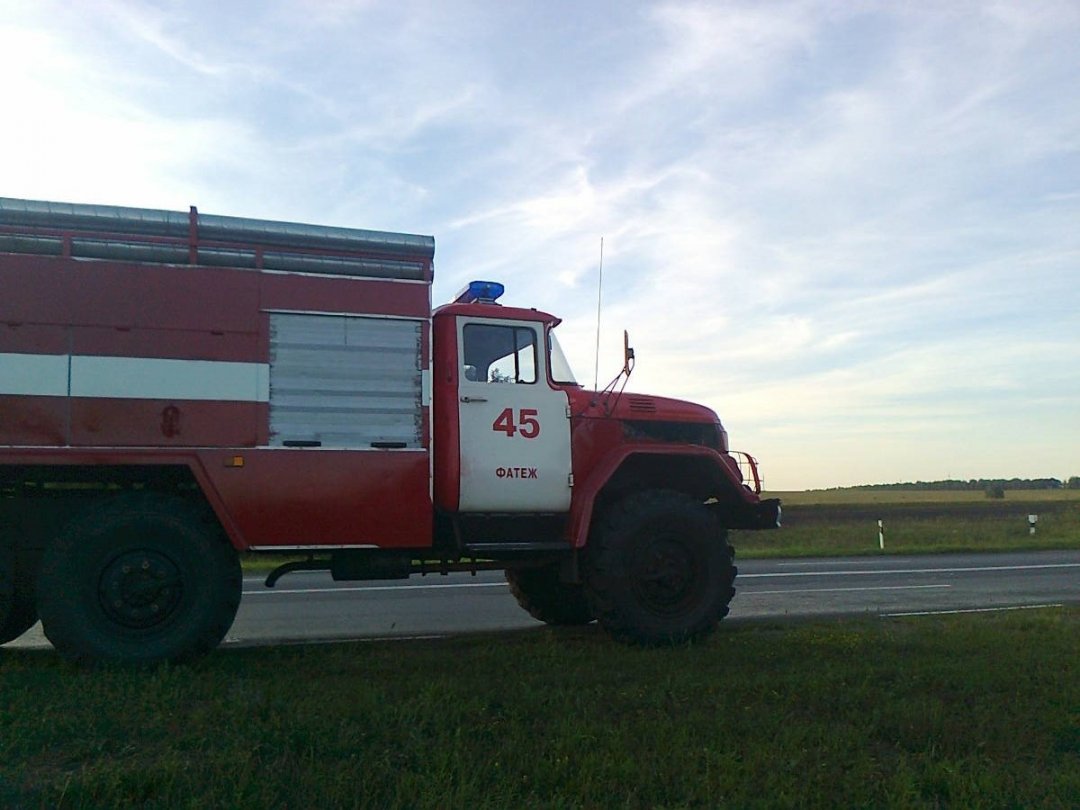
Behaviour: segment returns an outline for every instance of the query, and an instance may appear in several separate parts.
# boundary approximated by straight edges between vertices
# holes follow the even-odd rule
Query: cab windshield
[[[577,381],[553,330],[548,329],[548,336],[550,347],[550,371],[553,382],[567,384],[578,385]]]

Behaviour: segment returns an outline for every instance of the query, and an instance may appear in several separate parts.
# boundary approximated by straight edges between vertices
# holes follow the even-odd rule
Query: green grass
[[[729,623],[708,643],[676,649],[640,650],[609,643],[596,629],[557,633],[545,630],[434,641],[383,642],[221,651],[194,665],[142,673],[75,670],[49,652],[0,651],[0,805],[12,807],[647,807],[1071,807],[1080,793],[1080,609],[1057,609],[958,617],[775,624]]]
[[[960,551],[1012,551],[1041,549],[1080,548],[1080,491],[1010,491],[1004,500],[992,500],[977,492],[829,490],[768,495],[783,498],[783,526],[779,531],[734,532],[732,540],[741,557],[784,557],[880,554],[877,521],[882,519],[885,529],[885,553],[932,553]],[[1039,515],[1035,535],[1029,534],[1029,514]]]

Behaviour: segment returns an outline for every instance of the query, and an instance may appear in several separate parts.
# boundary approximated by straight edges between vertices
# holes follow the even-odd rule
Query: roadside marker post
[[[885,548],[883,520],[879,519],[877,522],[878,528],[878,533],[879,547],[882,551]]]
[[[1029,535],[1033,537],[1036,533],[1036,524],[1038,520],[1038,514],[1028,514],[1029,531]]]

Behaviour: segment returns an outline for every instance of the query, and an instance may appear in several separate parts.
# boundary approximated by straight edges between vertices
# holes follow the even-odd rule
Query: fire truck
[[[432,310],[433,237],[160,210],[0,198],[0,644],[16,638],[38,621],[57,651],[75,661],[141,664],[190,659],[217,646],[233,622],[243,592],[240,554],[280,555],[266,585],[295,570],[327,570],[335,580],[395,579],[417,574],[503,569],[514,597],[535,618],[555,626],[597,623],[615,639],[644,646],[685,642],[711,633],[728,611],[736,573],[728,530],[778,527],[780,503],[763,497],[755,460],[729,450],[727,433],[713,410],[692,403],[624,391],[634,360],[627,346],[621,375],[601,391],[577,383],[555,336],[559,318],[536,309],[499,305],[502,284],[472,282],[455,300]]]

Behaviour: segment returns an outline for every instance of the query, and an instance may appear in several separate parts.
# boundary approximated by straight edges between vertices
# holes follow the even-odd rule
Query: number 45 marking
[[[499,415],[493,423],[492,430],[505,433],[507,437],[512,437],[519,433],[524,439],[532,439],[538,437],[540,433],[540,424],[537,419],[538,409],[519,409],[516,424],[514,418],[514,410],[506,407]]]

